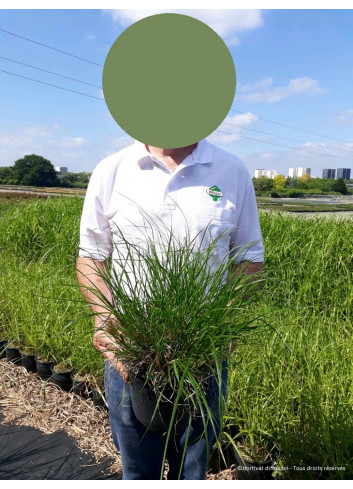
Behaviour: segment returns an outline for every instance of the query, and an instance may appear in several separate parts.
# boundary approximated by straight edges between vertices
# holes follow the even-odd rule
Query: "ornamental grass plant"
[[[244,248],[232,255],[228,250],[220,262],[216,257],[223,235],[211,240],[208,227],[201,233],[186,232],[182,237],[176,235],[159,220],[152,222],[152,218],[145,216],[145,231],[141,239],[141,226],[138,231],[140,239],[131,239],[119,229],[115,240],[113,258],[102,267],[95,267],[95,271],[112,293],[113,303],[93,284],[89,289],[95,299],[90,304],[103,306],[107,313],[107,319],[102,328],[108,327],[115,343],[111,347],[130,375],[131,379],[142,376],[146,385],[153,389],[157,400],[154,415],[159,411],[159,403],[164,401],[173,403],[167,439],[171,434],[180,407],[187,413],[189,426],[197,412],[203,418],[205,430],[208,423],[213,424],[212,414],[206,400],[204,387],[211,375],[217,379],[220,405],[221,403],[222,362],[230,356],[232,344],[241,337],[259,328],[263,323],[257,318],[244,318],[243,311],[253,301],[260,279],[250,279],[244,274],[248,263],[236,264],[244,254]]]

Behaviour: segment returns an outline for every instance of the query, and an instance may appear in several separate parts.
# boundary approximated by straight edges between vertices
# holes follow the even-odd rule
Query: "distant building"
[[[350,178],[351,173],[351,169],[347,168],[338,168],[337,171],[337,179],[339,179],[341,178],[345,180],[349,180]]]
[[[279,172],[275,170],[268,170],[266,175],[270,178],[273,179],[278,175],[279,175]]]
[[[278,175],[278,171],[274,170],[256,169],[255,172],[255,178],[259,178],[260,177],[265,176],[271,179],[275,179],[273,178]]]
[[[325,179],[335,179],[335,174],[336,170],[334,169],[323,169],[322,174],[322,178]]]
[[[311,168],[297,167],[299,168],[289,168],[289,177],[292,178],[296,178],[304,176],[306,174],[311,175]]]
[[[68,173],[68,167],[66,167],[56,166],[55,168],[56,172],[63,173]]]

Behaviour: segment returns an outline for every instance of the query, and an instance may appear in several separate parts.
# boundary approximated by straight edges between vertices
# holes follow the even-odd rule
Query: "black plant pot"
[[[52,375],[50,379],[50,382],[56,385],[61,389],[68,392],[72,389],[73,385],[72,377],[73,371],[68,371],[62,372],[55,370],[55,366],[52,366]]]
[[[274,460],[270,459],[265,461],[266,462],[258,463],[254,462],[243,459],[242,458],[233,446],[233,453],[236,463],[237,467],[238,477],[241,480],[247,480],[252,479],[257,480],[266,479],[273,480],[272,474],[273,470]]]
[[[152,431],[165,433],[169,428],[175,403],[176,393],[171,389],[164,388],[163,397],[158,401],[159,399],[153,389],[145,379],[137,376],[131,379],[130,386],[133,411],[137,419],[147,428]],[[180,433],[185,430],[189,422],[190,414],[181,404],[177,409],[173,427],[176,433]],[[157,403],[158,406],[156,410]]]
[[[35,355],[31,354],[27,354],[23,352],[21,354],[22,358],[21,361],[22,365],[26,370],[26,371],[30,373],[31,372],[36,373],[37,371],[37,369]]]
[[[91,393],[93,401],[94,406],[99,409],[103,410],[107,409],[107,406],[103,397],[97,390],[92,388],[91,391]]]
[[[232,466],[236,464],[236,461],[233,454],[233,451],[228,443],[224,443],[219,445],[215,445],[212,450],[210,455],[208,469],[213,473],[218,473],[224,470],[228,469]]]
[[[43,380],[49,380],[52,376],[52,370],[51,370],[54,365],[54,362],[43,362],[40,360],[36,359],[36,362],[37,376]]]
[[[7,341],[5,340],[1,340],[0,343],[0,359],[5,358],[6,356],[6,351]]]
[[[16,365],[21,365],[21,363],[22,359],[20,350],[17,348],[13,348],[7,347],[6,350],[6,355],[7,361],[15,364]]]
[[[92,392],[89,382],[84,380],[80,381],[81,380],[76,380],[74,375],[71,376],[73,383],[73,392],[77,395],[85,399],[92,397],[91,391]]]

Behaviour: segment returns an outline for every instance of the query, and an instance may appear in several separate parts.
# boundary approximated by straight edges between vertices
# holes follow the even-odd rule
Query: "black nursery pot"
[[[274,460],[270,459],[265,461],[261,463],[251,462],[247,460],[243,460],[233,446],[233,453],[237,466],[238,476],[240,480],[247,480],[252,479],[259,480],[263,479],[268,480],[273,480],[272,476]]]
[[[93,398],[93,403],[95,407],[102,410],[107,409],[107,407],[103,397],[97,390],[92,388],[91,390],[92,400]]]
[[[26,371],[30,373],[31,372],[36,373],[37,371],[37,369],[35,355],[31,354],[27,354],[23,352],[21,354],[21,361],[22,365],[26,370]]]
[[[15,364],[16,365],[20,365],[22,361],[21,353],[19,349],[17,348],[13,348],[7,347],[6,350],[6,355],[7,361]]]
[[[169,428],[171,418],[173,412],[176,393],[166,388],[163,393],[163,398],[158,402],[158,398],[154,391],[144,377],[136,376],[130,380],[130,387],[133,411],[137,419],[147,428],[152,431],[165,433]],[[182,406],[178,406],[175,417],[173,429],[178,433],[182,432],[187,426],[189,422],[190,413],[185,410]],[[156,411],[157,402],[158,406]]]
[[[73,383],[73,392],[77,395],[85,399],[92,397],[91,392],[91,388],[88,381],[83,381],[75,380],[75,379],[74,375],[71,376]]]
[[[51,367],[52,375],[50,379],[50,382],[56,385],[61,389],[68,392],[72,389],[73,385],[72,377],[73,371],[68,371],[62,372],[55,370],[54,366]]]
[[[6,356],[6,349],[7,341],[5,340],[1,340],[0,343],[0,359],[5,358]]]
[[[49,380],[52,376],[52,367],[54,366],[54,362],[43,362],[37,359],[36,360],[36,366],[38,377],[42,379],[43,380]]]

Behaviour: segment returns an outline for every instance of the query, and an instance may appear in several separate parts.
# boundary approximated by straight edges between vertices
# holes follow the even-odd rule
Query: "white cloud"
[[[267,152],[260,154],[259,157],[264,160],[268,160],[272,159],[275,155],[273,152],[268,152],[266,153]]]
[[[316,143],[309,141],[308,141],[303,144],[304,148],[317,149],[326,149],[327,147],[326,143]]]
[[[11,131],[0,131],[0,166],[11,166],[18,159],[23,158],[24,155],[33,153],[44,157],[50,160],[54,166],[67,166],[70,171],[92,171],[97,164],[105,155],[114,153],[127,146],[133,142],[132,138],[123,134],[118,138],[119,133],[115,129],[117,137],[112,140],[111,135],[104,133],[99,133],[99,137],[96,135],[71,133],[69,129],[56,123],[45,125],[35,124],[24,126],[18,126]]]
[[[15,147],[24,148],[28,147],[33,146],[40,140],[49,138],[51,135],[51,129],[44,126],[40,124],[32,124],[34,125],[23,126],[19,126],[14,132],[10,133],[6,133],[0,134],[0,144],[4,146],[11,147]]]
[[[59,124],[56,123],[46,126],[39,124],[35,124],[24,126],[19,126],[11,132],[0,132],[0,145],[2,148],[0,159],[0,166],[10,166],[18,159],[27,154],[31,154],[35,153],[51,160],[54,165],[61,165],[66,163],[66,166],[71,165],[72,159],[80,156],[78,150],[82,151],[83,148],[87,148],[87,151],[91,150],[89,140],[81,136],[62,135]]]
[[[33,142],[31,138],[25,137],[20,134],[17,133],[13,134],[0,134],[0,145],[10,147],[25,147],[29,145]]]
[[[112,145],[114,148],[118,148],[115,150],[121,149],[130,145],[133,144],[134,140],[131,136],[125,135],[114,138],[112,141]]]
[[[94,34],[87,34],[84,36],[84,40],[89,41],[96,40],[97,36]]]
[[[347,110],[336,118],[335,122],[339,124],[353,124],[353,109],[349,109]]]
[[[32,138],[45,138],[50,136],[50,128],[46,128],[48,127],[41,125],[43,124],[32,124],[34,125],[27,126],[20,128],[21,133],[26,136]]]
[[[285,86],[273,87],[273,78],[267,78],[250,84],[240,85],[239,87],[238,98],[245,102],[262,102],[273,103],[287,98],[291,96],[301,94],[312,95],[320,93],[324,91],[318,84],[318,81],[309,77],[305,76],[304,77],[293,79]]]
[[[232,143],[240,139],[241,127],[237,126],[248,126],[256,124],[258,121],[258,117],[250,112],[233,116],[228,116],[217,129],[207,139],[211,142],[219,142],[225,144]]]
[[[88,141],[85,138],[81,137],[66,137],[62,139],[62,146],[66,147],[75,146],[80,146],[86,142]]]
[[[121,9],[123,10],[114,9],[112,10],[103,10],[103,12],[109,14],[112,18],[114,22],[119,22],[122,26],[126,27],[148,16],[169,12],[187,15],[194,17],[208,25],[220,35],[228,45],[232,45],[239,44],[239,40],[238,33],[254,29],[263,25],[262,11],[257,9],[245,10],[234,9],[228,10],[206,9],[153,9],[137,10]]]
[[[261,91],[269,89],[273,83],[273,79],[274,78],[271,77],[251,83],[245,84],[238,83],[238,90],[239,90],[243,93],[250,93],[256,91]]]

